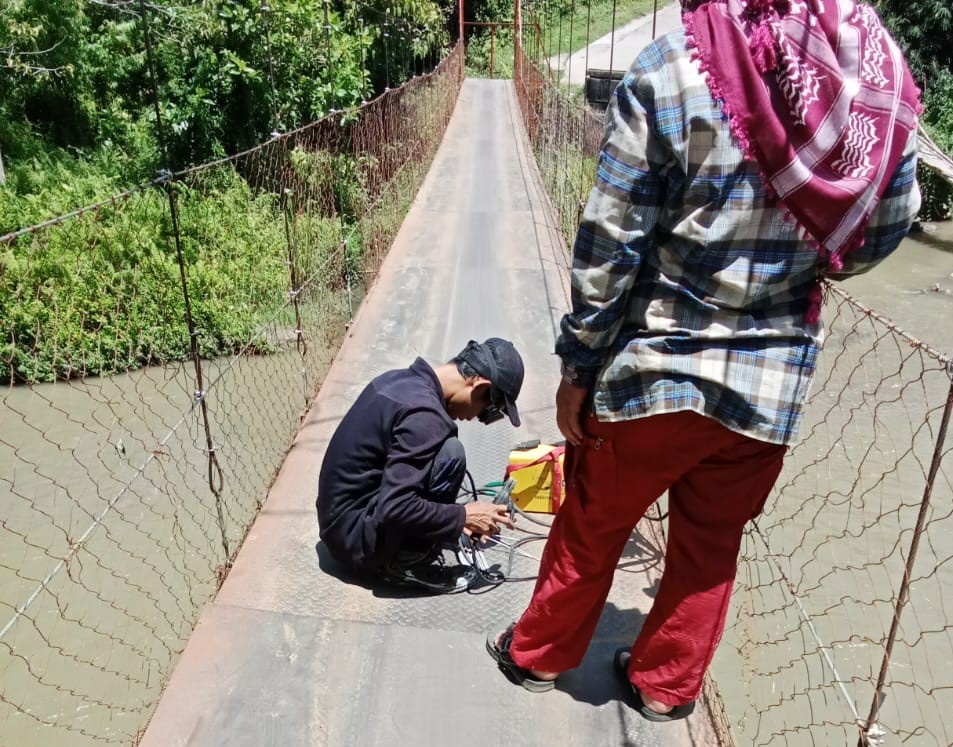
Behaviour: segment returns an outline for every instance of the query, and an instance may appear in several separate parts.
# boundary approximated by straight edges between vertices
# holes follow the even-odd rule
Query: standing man
[[[454,421],[476,419],[488,425],[507,416],[514,427],[520,424],[516,401],[525,375],[522,359],[510,341],[492,337],[483,343],[472,341],[450,362],[433,367],[419,357],[409,368],[387,372],[372,380],[347,412],[329,442],[320,472],[317,508],[321,538],[335,558],[355,570],[371,573],[391,582],[446,594],[467,589],[475,574],[471,568],[436,565],[443,544],[456,541],[461,534],[488,535],[499,533],[501,526],[513,527],[505,506],[483,502],[455,503],[466,472],[466,458]]]
[[[796,433],[822,338],[820,281],[866,271],[898,247],[921,203],[915,179],[915,134],[919,95],[900,52],[871,8],[848,0],[684,0],[684,27],[648,45],[620,84],[608,110],[598,175],[573,247],[572,312],[564,317],[556,347],[564,373],[556,395],[558,425],[567,441],[567,500],[554,521],[532,600],[517,624],[487,642],[489,652],[508,675],[533,691],[551,689],[558,673],[579,665],[599,619],[622,549],[643,512],[667,489],[669,497],[669,531],[664,574],[651,610],[633,646],[616,652],[615,669],[630,687],[630,701],[647,720],[668,721],[690,714],[723,631],[744,525],[761,512]]]

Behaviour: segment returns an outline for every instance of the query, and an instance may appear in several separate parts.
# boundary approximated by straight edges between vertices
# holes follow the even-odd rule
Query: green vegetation
[[[1,187],[0,234],[109,195],[123,187],[152,179],[160,167],[178,169],[241,151],[267,139],[272,131],[287,131],[336,110],[347,109],[431,67],[445,55],[450,39],[444,14],[453,0],[367,0],[359,4],[338,0],[221,0],[211,3],[171,0],[144,4],[105,0],[94,3],[78,0],[3,0],[4,23],[0,27],[0,153],[7,184]],[[31,208],[30,201],[46,207],[45,213]],[[23,198],[26,206],[6,206]]]
[[[448,91],[440,78],[401,92],[393,112],[375,102],[376,111],[402,124],[381,143],[372,129],[363,133],[365,155],[354,156],[349,139],[361,129],[356,105],[436,65],[449,49],[447,12],[452,0],[366,0],[360,4],[320,0],[222,0],[213,4],[168,0],[160,4],[75,0],[5,0],[0,39],[0,235],[39,224],[87,205],[97,207],[0,243],[0,382],[32,382],[107,374],[188,357],[191,349],[178,253],[180,249],[200,355],[267,353],[285,343],[295,328],[289,306],[289,251],[294,251],[298,303],[338,314],[350,280],[375,269],[378,259],[365,256],[367,245],[392,241],[394,218],[369,217],[369,205],[386,193],[388,207],[406,206],[419,183],[421,158],[432,152],[447,113],[427,108],[445,106]],[[170,183],[177,210],[175,231],[166,185],[154,181],[161,168],[181,169],[251,148],[250,154],[185,173]],[[335,110],[347,111],[298,137],[255,148],[275,131],[288,131]],[[364,223],[376,226],[371,239]]]
[[[178,262],[170,234],[167,194],[160,188],[147,188],[120,203],[91,212],[17,242],[0,253],[0,351],[0,381],[34,382],[113,373],[189,357],[190,347]],[[175,184],[190,298],[200,351],[205,358],[243,351],[258,325],[282,303],[289,287],[288,255],[282,211],[275,194],[254,193],[230,165],[186,183]],[[299,270],[303,278],[320,270],[324,284],[341,278],[341,262],[331,265],[339,246],[340,224],[337,219],[303,215],[295,224]],[[256,343],[252,352],[267,351],[266,341]]]
[[[923,125],[939,148],[948,154],[953,154],[953,69],[949,70],[938,70],[924,90],[923,100],[925,111],[922,119]],[[949,219],[953,213],[953,185],[928,168],[921,166],[919,170],[919,178],[924,201],[920,216],[929,220]]]
[[[590,3],[563,0],[559,3],[540,3],[539,15],[544,48],[549,55],[575,52],[603,36],[620,29],[631,21],[653,12],[654,0],[618,0],[614,3],[610,0],[594,0]],[[626,68],[632,60],[614,61],[615,68]]]
[[[496,78],[513,78],[514,48],[512,28],[498,27],[494,33],[485,28],[468,40],[466,50],[466,72],[469,77]]]
[[[875,0],[875,4],[886,24],[902,46],[914,77],[923,91],[924,114],[921,121],[939,147],[947,153],[953,153],[953,45],[949,44],[953,36],[953,8],[948,0]],[[921,216],[927,219],[948,219],[953,211],[953,187],[934,172],[921,166],[919,174],[924,200]]]
[[[572,246],[581,217],[581,211],[592,184],[597,164],[597,159],[582,153],[577,144],[568,139],[556,144],[554,152],[548,153],[537,151],[537,158],[540,165],[540,173],[558,215],[560,230],[568,246]]]
[[[177,210],[178,232],[197,343],[202,357],[271,353],[293,337],[294,324],[289,301],[289,250],[293,250],[298,302],[311,308],[309,313],[339,314],[345,307],[348,293],[376,271],[399,228],[441,135],[431,126],[432,136],[399,168],[390,182],[370,188],[379,160],[370,156],[357,158],[324,150],[290,150],[285,161],[271,158],[270,169],[286,174],[285,186],[270,190],[254,189],[241,174],[255,165],[239,160],[205,168],[171,184]],[[159,185],[133,190],[125,198],[19,238],[0,251],[0,383],[29,383],[115,373],[190,357],[185,303],[167,191]],[[417,94],[417,106],[441,106],[437,89],[429,96]],[[323,320],[330,329],[345,329],[330,316]],[[412,112],[422,127],[425,111]]]

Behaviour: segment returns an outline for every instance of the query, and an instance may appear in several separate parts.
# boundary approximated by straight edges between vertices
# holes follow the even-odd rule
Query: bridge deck
[[[332,429],[368,379],[387,369],[406,365],[419,355],[434,363],[449,359],[468,339],[499,335],[513,339],[527,362],[527,376],[520,402],[524,426],[462,424],[461,433],[478,484],[500,477],[511,445],[528,438],[555,438],[553,395],[558,378],[558,361],[551,353],[559,318],[569,302],[565,255],[521,124],[511,81],[466,80],[437,158],[299,434],[264,507],[217,599],[205,609],[143,740],[143,747],[377,746],[602,745],[715,744],[704,708],[686,722],[659,726],[646,723],[624,704],[625,693],[611,673],[611,654],[617,646],[630,643],[651,602],[658,576],[656,552],[637,533],[628,547],[595,638],[581,667],[563,675],[554,694],[532,695],[505,681],[484,652],[484,634],[516,618],[530,597],[532,582],[511,582],[490,591],[446,597],[424,597],[365,586],[344,576],[318,545],[314,502],[319,464]],[[514,573],[531,577],[537,563],[520,555]],[[541,542],[523,548],[538,557]],[[505,564],[501,552],[490,559]]]

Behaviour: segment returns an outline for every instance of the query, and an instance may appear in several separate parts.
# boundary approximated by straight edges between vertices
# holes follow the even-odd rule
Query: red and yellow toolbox
[[[556,514],[562,502],[564,493],[563,467],[565,447],[535,442],[533,444],[515,448],[511,451],[504,479],[511,478],[517,482],[511,494],[514,502],[522,511]]]

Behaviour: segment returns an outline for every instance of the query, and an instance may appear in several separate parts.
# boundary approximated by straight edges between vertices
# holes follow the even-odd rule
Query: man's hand
[[[581,445],[584,435],[582,427],[582,412],[588,393],[586,388],[574,385],[562,380],[556,392],[556,411],[557,427],[568,442],[575,446]]]
[[[514,525],[505,506],[485,502],[475,501],[464,505],[466,516],[463,532],[468,536],[478,535],[483,536],[498,534],[502,525],[512,529]]]

